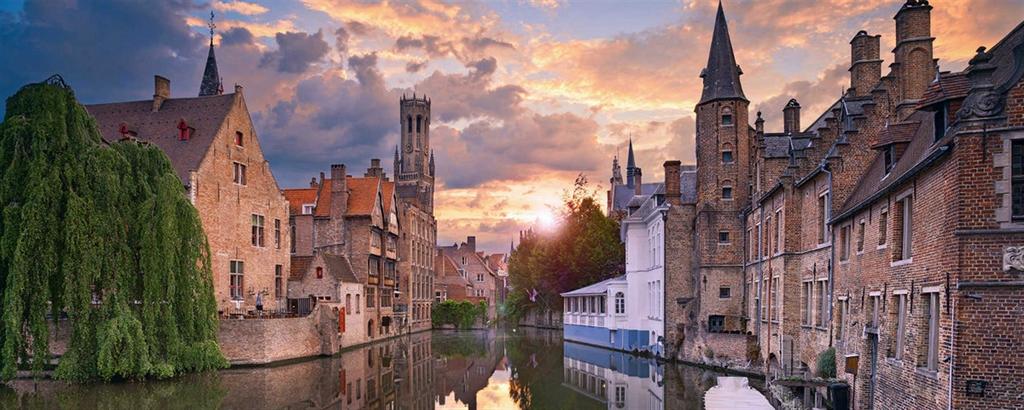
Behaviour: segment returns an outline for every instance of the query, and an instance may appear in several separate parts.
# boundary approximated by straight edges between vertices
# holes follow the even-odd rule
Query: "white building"
[[[603,404],[609,409],[627,409],[640,408],[654,410],[664,409],[664,378],[663,369],[654,359],[646,359],[626,354],[573,343],[564,343],[563,385]]]

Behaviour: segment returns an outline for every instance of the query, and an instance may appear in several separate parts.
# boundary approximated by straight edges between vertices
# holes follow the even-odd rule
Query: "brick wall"
[[[264,364],[291,359],[321,355],[329,355],[339,352],[339,346],[337,313],[326,304],[320,304],[310,315],[298,318],[274,319],[224,319],[219,322],[218,341],[222,352],[232,365],[253,364]]]

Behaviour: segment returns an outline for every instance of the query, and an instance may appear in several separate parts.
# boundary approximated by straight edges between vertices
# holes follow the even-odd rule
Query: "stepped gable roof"
[[[626,275],[621,275],[619,276],[604,280],[584,287],[559,294],[564,297],[574,296],[602,295],[607,293],[608,285],[618,283],[626,284]]]
[[[313,258],[312,256],[291,256],[290,261],[290,271],[288,280],[301,280],[311,265]]]
[[[957,99],[966,97],[971,87],[970,81],[965,72],[959,72],[957,73],[940,73],[937,79],[930,84],[923,95],[917,106],[918,109],[952,99]]]
[[[933,144],[934,138],[933,132],[934,124],[930,121],[932,114],[928,112],[918,111],[910,115],[907,121],[919,123],[905,150],[888,175],[885,174],[884,157],[879,153],[864,174],[841,209],[832,220],[839,220],[845,218],[891,188],[897,185],[920,169],[939,157],[949,151],[949,146],[941,141]]]
[[[286,189],[282,191],[289,204],[289,210],[291,215],[302,215],[302,206],[306,204],[311,204],[316,205],[317,188],[299,188],[295,189]]]
[[[121,124],[126,124],[128,130],[134,132],[139,140],[157,145],[168,157],[179,178],[187,185],[190,171],[197,170],[201,162],[213,143],[215,137],[235,103],[236,95],[232,93],[205,97],[179,98],[171,98],[163,101],[158,111],[153,112],[153,100],[147,100],[85,105],[87,112],[96,119],[96,123],[102,137],[110,143],[124,138],[120,132]],[[183,119],[192,130],[187,141],[179,140],[178,123]]]

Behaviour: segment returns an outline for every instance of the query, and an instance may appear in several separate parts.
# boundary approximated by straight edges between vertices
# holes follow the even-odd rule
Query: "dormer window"
[[[894,166],[896,158],[895,157],[895,145],[890,145],[885,147],[883,152],[885,168],[885,175],[889,174]]]
[[[313,213],[315,207],[314,204],[303,204],[302,207],[302,214],[304,215],[308,215]]]
[[[188,126],[187,122],[183,119],[180,119],[177,128],[179,131],[179,141],[187,141],[190,139],[192,128]]]
[[[943,137],[947,129],[947,120],[948,110],[947,103],[942,103],[938,105],[937,109],[934,114],[934,136],[936,142]]]

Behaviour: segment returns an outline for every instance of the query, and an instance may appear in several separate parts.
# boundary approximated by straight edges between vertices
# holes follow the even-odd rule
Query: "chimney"
[[[925,91],[934,78],[936,71],[933,55],[933,45],[934,39],[931,35],[930,24],[930,12],[932,8],[926,0],[907,0],[894,17],[896,24],[896,46],[894,50],[894,61],[891,66],[898,75],[900,98],[896,101],[903,102],[916,100],[922,97]]]
[[[243,92],[243,88],[241,85],[237,84],[235,84],[234,87],[235,93],[238,94],[242,94]]]
[[[317,178],[316,177],[312,177],[310,183],[310,188],[317,188],[318,186]]]
[[[376,158],[372,159],[369,167],[364,175],[366,177],[377,177],[379,178],[383,176],[383,170],[381,166],[381,160]]]
[[[665,195],[667,200],[670,204],[677,205],[680,203],[681,193],[680,187],[681,179],[680,181],[681,162],[678,160],[672,160],[664,162],[665,186]]]
[[[866,31],[860,30],[851,41],[851,65],[849,69],[851,78],[851,96],[858,97],[869,95],[871,91],[878,83],[881,77],[880,40],[880,35],[871,36]]]
[[[466,246],[469,250],[471,252],[475,253],[476,251],[476,237],[474,236],[467,236]]]
[[[170,80],[160,75],[154,75],[154,85],[153,106],[152,111],[155,112],[159,111],[164,101],[169,98],[170,92]]]
[[[332,218],[341,218],[347,211],[347,203],[349,195],[347,187],[346,168],[344,164],[331,164],[331,209],[330,213]]]
[[[784,133],[796,133],[800,132],[800,105],[795,99],[791,99],[784,108]]]

